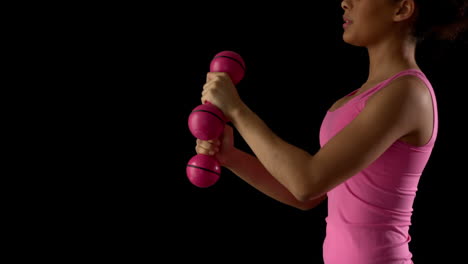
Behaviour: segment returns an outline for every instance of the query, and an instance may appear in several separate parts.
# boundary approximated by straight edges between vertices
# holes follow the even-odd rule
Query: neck
[[[367,47],[370,61],[369,74],[367,82],[377,82],[387,78],[391,75],[403,70],[411,68],[419,69],[415,59],[415,53],[416,45],[414,41],[397,39],[390,39],[383,42]]]

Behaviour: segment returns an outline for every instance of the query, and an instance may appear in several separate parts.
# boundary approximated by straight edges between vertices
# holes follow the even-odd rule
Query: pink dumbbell
[[[219,138],[223,132],[225,124],[227,121],[222,111],[208,102],[194,108],[190,114],[188,120],[188,125],[192,135],[199,139],[208,140]],[[189,160],[186,169],[187,176],[191,183],[198,187],[204,188],[213,185],[219,179],[221,171],[220,163],[212,156],[197,154]],[[236,86],[243,78],[245,73],[245,64],[243,59],[238,53],[231,51],[223,51],[216,54],[210,64],[210,72],[226,72]]]

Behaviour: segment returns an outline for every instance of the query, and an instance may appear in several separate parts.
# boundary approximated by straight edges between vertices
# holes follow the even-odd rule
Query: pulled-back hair
[[[412,33],[418,42],[428,38],[434,37],[438,39],[449,40],[455,40],[460,34],[468,29],[468,0],[414,0],[416,5],[416,19],[414,24]]]

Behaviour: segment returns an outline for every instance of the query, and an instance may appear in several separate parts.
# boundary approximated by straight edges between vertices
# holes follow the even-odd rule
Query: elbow
[[[306,203],[319,197],[323,194],[321,191],[316,188],[313,187],[313,185],[305,184],[300,184],[300,186],[298,186],[292,190],[291,191],[296,200],[302,203]]]
[[[312,185],[308,185],[304,184],[303,183],[302,188],[298,188],[293,192],[291,192],[295,198],[298,202],[299,206],[296,206],[303,211],[307,211],[314,208],[318,205],[324,200],[325,200],[327,196],[327,192],[324,190],[318,187],[319,185],[318,184]]]
[[[293,195],[296,200],[302,203],[307,201],[309,196],[310,195],[308,190],[305,188],[300,188],[300,186],[298,186],[295,188],[290,189],[291,194]]]
[[[309,206],[305,205],[303,206],[298,206],[295,208],[301,209],[299,210],[306,212],[304,211],[308,211],[314,208],[316,206],[311,207],[313,206]]]
[[[295,182],[295,183],[291,185],[290,191],[297,200],[302,203],[309,202],[314,199],[322,195],[324,190],[321,190],[320,185],[318,181],[318,177],[316,173],[313,174],[309,173],[305,173],[302,177],[298,178],[299,180]]]
[[[307,167],[302,172],[300,176],[297,181],[293,185],[291,191],[294,196],[299,202],[304,203],[310,203],[312,199],[313,201],[320,197],[323,196],[326,191],[324,188],[323,182],[319,179],[322,179],[322,173],[320,169],[320,166],[316,166],[314,162],[309,162]]]
[[[313,199],[314,199],[315,195],[313,193],[305,191],[306,192],[297,192],[293,193],[293,194],[296,199],[297,200],[302,203],[305,203]]]
[[[312,209],[316,207],[320,204],[327,198],[327,194],[326,193],[322,194],[318,197],[310,199],[306,201],[298,203],[300,204],[297,208],[302,210],[303,211],[307,211]]]

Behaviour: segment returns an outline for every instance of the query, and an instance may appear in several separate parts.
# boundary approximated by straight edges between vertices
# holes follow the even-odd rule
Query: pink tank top
[[[426,145],[417,147],[398,140],[391,145],[383,154],[368,167],[328,192],[328,210],[326,236],[323,245],[324,264],[401,264],[412,263],[412,254],[409,249],[409,243],[411,239],[409,232],[414,201],[420,177],[429,159],[436,139],[438,128],[438,116],[436,99],[432,86],[426,77],[421,71],[413,69],[400,72],[350,100],[346,104],[331,112],[327,111],[320,129],[320,145],[324,146],[332,137],[354,119],[364,108],[367,100],[375,93],[384,88],[393,80],[404,75],[413,75],[418,77],[425,83],[431,94],[434,112],[434,121],[432,137]],[[354,94],[357,90],[348,95]]]

